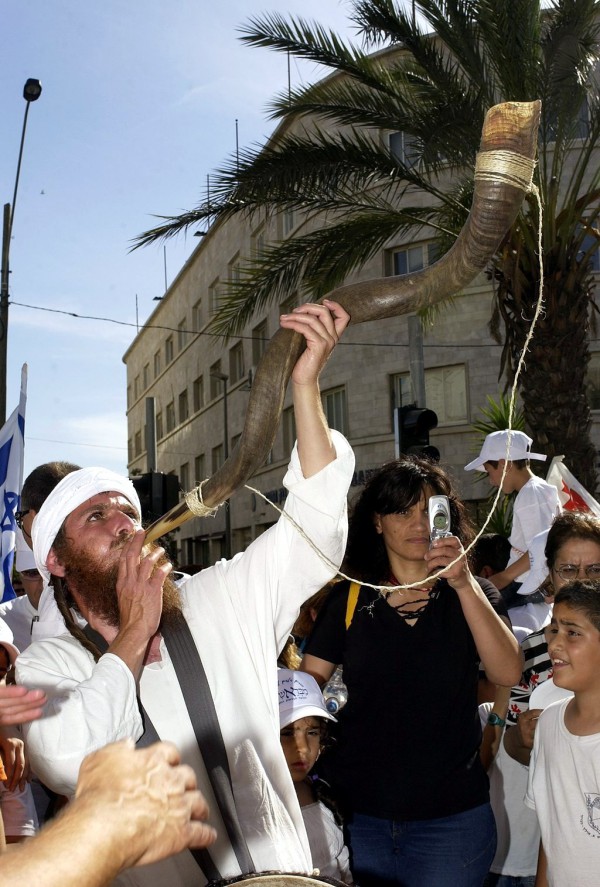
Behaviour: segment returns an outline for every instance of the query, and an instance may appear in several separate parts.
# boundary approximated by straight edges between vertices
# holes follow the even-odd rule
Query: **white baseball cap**
[[[534,593],[545,582],[549,575],[545,551],[549,530],[545,530],[533,537],[528,546],[528,551],[530,567],[522,584],[517,593],[525,596]]]
[[[310,716],[321,717],[335,722],[337,719],[330,714],[326,708],[322,693],[315,679],[310,675],[303,672],[280,668],[278,672],[278,693],[280,730],[297,720]]]
[[[465,471],[476,470],[484,471],[484,464],[489,461],[498,461],[502,459],[513,461],[527,459],[546,461],[547,455],[531,452],[532,438],[520,431],[501,430],[487,435],[485,439],[479,456],[465,466]]]

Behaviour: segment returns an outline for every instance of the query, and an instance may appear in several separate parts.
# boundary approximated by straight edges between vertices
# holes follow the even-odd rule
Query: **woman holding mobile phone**
[[[478,671],[480,660],[491,682],[509,687],[519,677],[522,659],[499,593],[487,580],[473,578],[463,549],[473,537],[466,513],[442,467],[424,458],[403,457],[380,468],[369,480],[353,508],[344,571],[359,583],[341,583],[329,596],[319,614],[301,666],[323,685],[341,662],[349,702],[339,714],[338,740],[319,771],[333,786],[345,807],[354,879],[363,887],[480,887],[495,852],[495,825],[489,803],[487,778],[477,755],[481,739],[477,702]],[[429,519],[430,497],[447,496],[451,535],[432,535]],[[380,591],[364,583],[385,587]]]

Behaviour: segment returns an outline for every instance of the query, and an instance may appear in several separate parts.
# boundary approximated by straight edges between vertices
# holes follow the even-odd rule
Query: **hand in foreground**
[[[145,749],[136,750],[131,739],[108,746],[88,756],[81,766],[73,811],[90,810],[99,829],[111,832],[111,852],[123,868],[155,862],[190,847],[200,848],[211,845],[216,839],[216,831],[204,822],[209,812],[207,803],[196,787],[195,774],[189,766],[180,764],[180,755],[175,746],[167,742],[156,743]]]
[[[472,578],[467,560],[464,556],[464,549],[459,539],[455,536],[439,537],[434,540],[431,547],[425,555],[429,573],[437,573],[442,570],[441,576],[456,590],[471,584]],[[448,564],[460,557],[457,563],[448,569],[444,569]]]
[[[298,385],[314,384],[332,352],[342,333],[350,322],[350,316],[338,303],[324,299],[323,304],[307,303],[294,309],[292,313],[280,317],[281,328],[291,329],[303,335],[306,341],[306,349],[297,361],[292,374],[292,381]]]
[[[0,684],[0,726],[7,726],[30,722],[41,717],[43,713],[43,707],[47,701],[45,693],[40,690],[30,690],[22,686]]]

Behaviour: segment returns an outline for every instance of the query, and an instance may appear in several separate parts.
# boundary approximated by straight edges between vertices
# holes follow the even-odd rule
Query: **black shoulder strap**
[[[229,764],[216,711],[200,655],[185,619],[182,614],[176,623],[161,627],[162,634],[175,669],[206,769],[233,849],[243,875],[256,871],[243,834],[235,806]]]

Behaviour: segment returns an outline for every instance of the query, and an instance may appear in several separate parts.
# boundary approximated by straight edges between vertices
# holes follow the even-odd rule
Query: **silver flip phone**
[[[452,535],[451,526],[451,521],[450,506],[448,497],[443,495],[434,495],[429,499],[428,508],[430,535],[431,542],[440,537]]]

